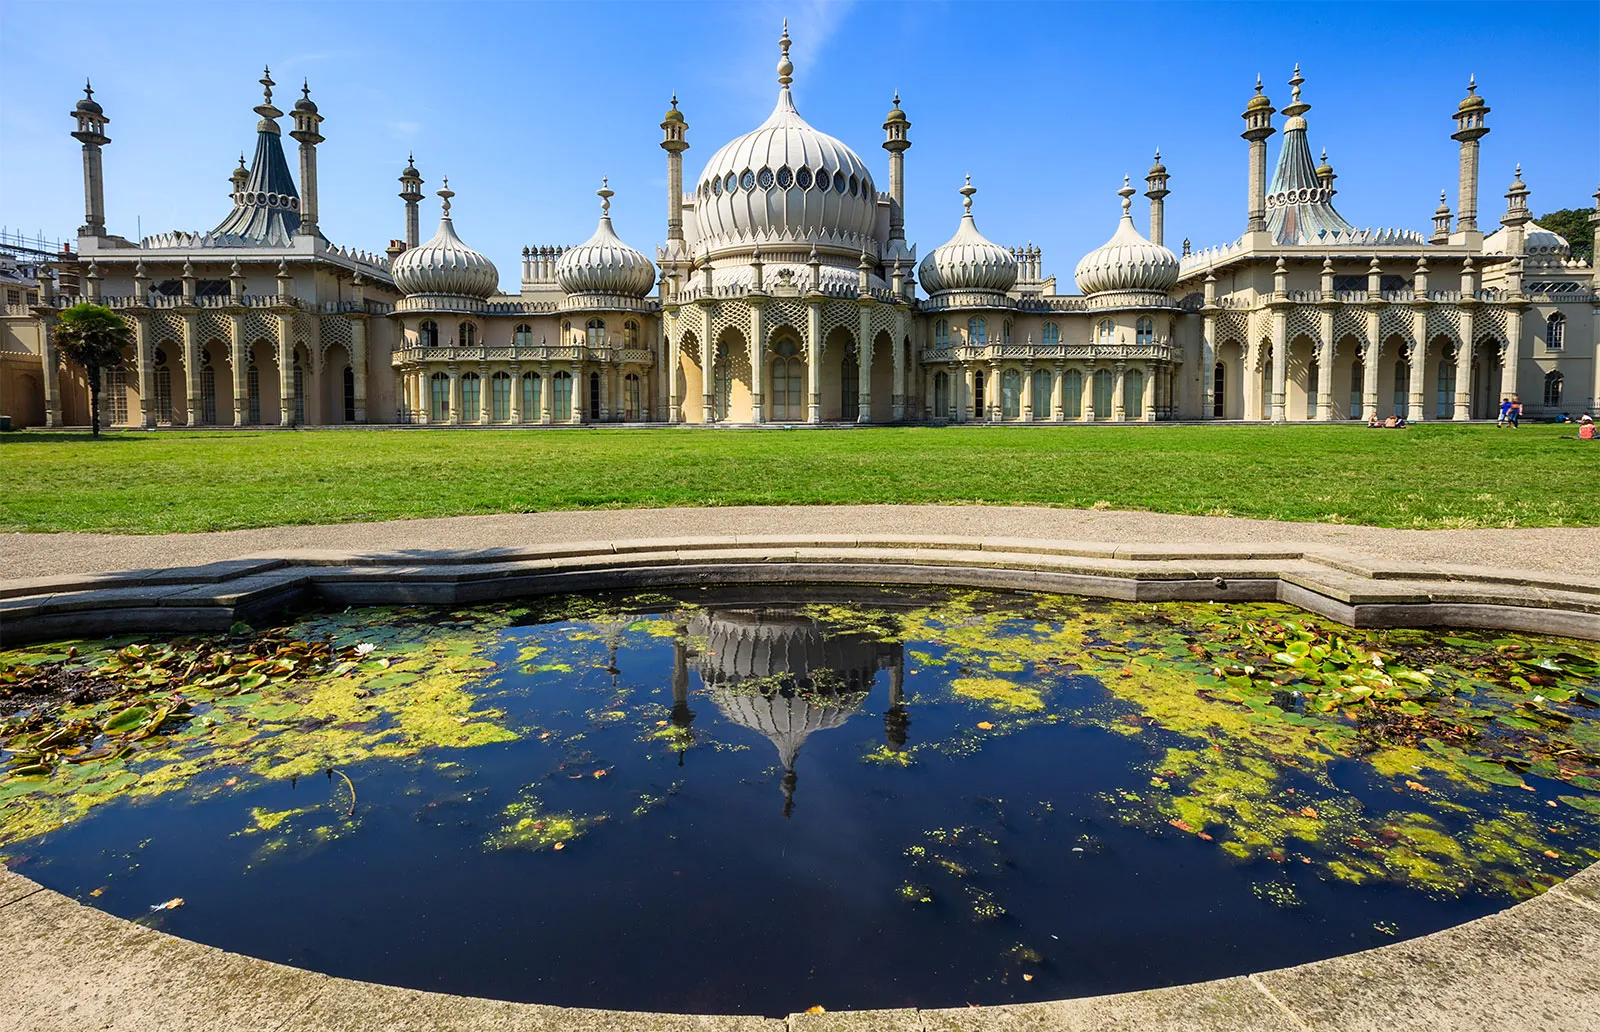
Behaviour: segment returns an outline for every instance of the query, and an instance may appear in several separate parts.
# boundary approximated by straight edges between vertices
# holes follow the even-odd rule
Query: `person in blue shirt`
[[[1511,419],[1512,404],[1509,398],[1503,398],[1500,405],[1499,414],[1497,421],[1497,429],[1509,424]]]

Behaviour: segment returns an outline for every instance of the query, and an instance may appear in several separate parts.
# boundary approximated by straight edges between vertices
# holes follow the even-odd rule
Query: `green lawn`
[[[296,524],[562,509],[751,504],[898,503],[1019,503],[1432,528],[1436,527],[1600,525],[1600,444],[1578,441],[1571,426],[1529,426],[1515,432],[1482,425],[1428,424],[1397,432],[1348,427],[1217,426],[876,428],[863,430],[726,431],[670,430],[114,433],[95,443],[85,435],[18,433],[0,435],[0,531],[176,532]]]

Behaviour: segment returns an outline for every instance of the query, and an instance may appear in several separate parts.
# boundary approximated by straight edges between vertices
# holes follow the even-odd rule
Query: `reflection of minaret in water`
[[[783,770],[784,816],[792,814],[797,776],[795,765],[800,748],[810,733],[843,725],[863,703],[880,668],[891,671],[891,708],[901,710],[893,719],[899,725],[898,742],[903,747],[907,723],[902,703],[902,646],[852,634],[827,634],[819,623],[793,610],[755,608],[705,611],[695,616],[689,630],[704,642],[704,651],[695,657],[695,666],[719,710],[732,722],[760,733],[775,744]]]
[[[678,623],[675,628],[672,682],[673,703],[670,716],[672,726],[682,731],[684,741],[678,750],[678,766],[683,767],[687,746],[692,740],[691,726],[696,714],[689,708],[687,699],[689,678],[688,667],[688,648],[685,641],[687,626]]]
[[[884,716],[887,747],[894,752],[903,752],[906,746],[910,721],[909,713],[903,703],[903,664],[895,663],[889,667],[890,689],[890,704]]]

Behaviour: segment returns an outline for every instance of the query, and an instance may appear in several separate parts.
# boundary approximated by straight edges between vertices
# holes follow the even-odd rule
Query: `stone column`
[[[541,364],[541,390],[542,412],[539,419],[542,424],[552,424],[554,420],[554,397],[555,393],[553,371],[548,362]]]
[[[1201,392],[1201,410],[1197,418],[1204,420],[1214,419],[1216,400],[1214,395],[1215,377],[1215,340],[1216,320],[1214,315],[1207,313],[1203,318],[1200,364]]]
[[[752,334],[748,349],[751,366],[751,422],[758,424],[764,423],[765,342],[766,332],[764,305],[753,302],[750,307]]]
[[[201,396],[201,379],[197,330],[197,314],[185,312],[182,316],[182,342],[186,397],[186,425],[192,428],[200,424],[203,408]]]
[[[1281,306],[1273,308],[1272,343],[1271,410],[1269,416],[1272,422],[1281,423],[1287,420],[1286,396],[1287,378],[1287,306]]]
[[[354,391],[354,422],[360,424],[368,422],[366,407],[367,395],[367,345],[368,323],[366,318],[358,317],[350,320],[352,335],[351,359]]]
[[[448,401],[448,422],[453,425],[460,425],[463,421],[463,407],[460,375],[457,369],[453,366],[447,371],[449,384]]]
[[[821,305],[818,300],[807,303],[807,324],[806,335],[808,390],[808,422],[812,424],[820,424],[820,374],[823,357],[824,345],[821,328]]]
[[[905,366],[906,313],[904,305],[897,305],[893,322],[895,338],[892,345],[893,366],[892,389],[892,419],[897,422],[906,419],[907,389],[907,370]]]
[[[432,385],[431,374],[426,365],[422,365],[412,374],[414,378],[414,392],[416,403],[414,411],[418,425],[432,425]]]
[[[1143,367],[1143,411],[1142,420],[1146,422],[1153,422],[1156,418],[1156,367],[1150,363],[1146,363]]]
[[[1054,364],[1054,379],[1052,384],[1053,412],[1053,419],[1056,423],[1065,421],[1066,397],[1065,365],[1062,361]]]
[[[1415,345],[1412,351],[1410,392],[1408,402],[1410,413],[1408,420],[1421,421],[1430,418],[1426,411],[1426,379],[1428,372],[1428,343],[1425,308],[1417,307],[1412,311],[1412,335]]]
[[[985,398],[986,418],[988,422],[1000,422],[1003,415],[1001,388],[1002,384],[1000,367],[997,361],[992,361],[987,368]]]
[[[678,316],[674,313],[668,316],[672,322],[670,336],[665,325],[660,329],[663,342],[662,354],[665,364],[667,423],[674,424],[681,422],[680,401],[677,381],[681,365],[681,349]]]
[[[508,369],[511,379],[510,416],[510,420],[513,425],[519,425],[523,422],[522,397],[522,370],[519,364],[513,363]]]
[[[698,305],[703,370],[702,397],[702,423],[708,425],[715,422],[715,369],[718,349],[710,334],[712,320],[708,301]]]
[[[276,317],[277,325],[277,357],[279,378],[280,425],[290,425],[294,415],[293,382],[293,316],[289,313],[278,313]]]
[[[872,366],[874,347],[874,341],[871,332],[871,308],[869,303],[861,303],[858,310],[858,350],[860,358],[859,365],[858,423],[871,423],[872,379]]]
[[[1093,387],[1095,370],[1094,362],[1086,363],[1081,387],[1082,395],[1081,401],[1082,417],[1083,422],[1093,422],[1096,417],[1094,406],[1094,391]]]
[[[60,359],[55,337],[56,321],[55,316],[48,316],[41,320],[41,354],[46,427],[59,427],[64,425],[59,386],[59,369]]]
[[[135,335],[135,354],[139,401],[139,425],[149,429],[155,425],[153,359],[148,314],[139,313],[132,318]]]
[[[1474,312],[1469,308],[1461,310],[1459,319],[1460,335],[1455,360],[1456,380],[1452,403],[1451,420],[1456,421],[1468,421],[1470,417],[1471,391],[1471,380],[1474,352]]]
[[[1126,365],[1125,361],[1117,361],[1114,365],[1114,377],[1112,407],[1112,421],[1121,422],[1126,421],[1126,413],[1124,401]]]
[[[492,421],[493,392],[489,366],[485,363],[480,363],[477,369],[479,388],[479,400],[477,421],[479,425],[489,425]]]
[[[248,408],[247,385],[247,371],[249,363],[248,345],[245,340],[245,318],[243,314],[235,313],[229,315],[231,334],[231,360],[233,387],[232,395],[233,403],[233,426],[244,426]]]
[[[1320,313],[1320,331],[1321,339],[1318,349],[1318,366],[1317,421],[1327,422],[1333,420],[1333,374],[1336,344],[1333,334],[1334,312],[1332,307],[1324,307]]]
[[[1518,381],[1523,324],[1523,310],[1519,305],[1507,309],[1507,343],[1503,359],[1501,375],[1501,386],[1502,396],[1515,400],[1519,394]]]
[[[1036,419],[1032,404],[1033,392],[1032,380],[1034,371],[1032,362],[1025,362],[1023,368],[1022,375],[1020,405],[1020,414],[1023,421],[1031,423]]]
[[[1382,357],[1381,322],[1379,308],[1374,307],[1367,309],[1366,326],[1367,347],[1363,359],[1363,415],[1369,417],[1375,412],[1382,418],[1378,400],[1379,367]]]
[[[575,362],[571,367],[572,396],[571,401],[571,415],[570,422],[574,424],[581,424],[585,422],[586,403],[588,399],[586,378],[583,373],[581,365]]]

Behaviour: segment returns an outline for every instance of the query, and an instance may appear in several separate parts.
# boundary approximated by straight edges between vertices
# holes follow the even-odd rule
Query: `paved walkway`
[[[683,508],[555,512],[286,527],[174,535],[18,534],[0,536],[0,579],[192,565],[281,549],[477,548],[602,539],[654,538],[712,534],[902,533],[1024,537],[1055,540],[1151,544],[1336,545],[1386,559],[1483,565],[1600,576],[1600,531],[1590,528],[1411,530],[1229,518],[1013,506],[856,506]]]

